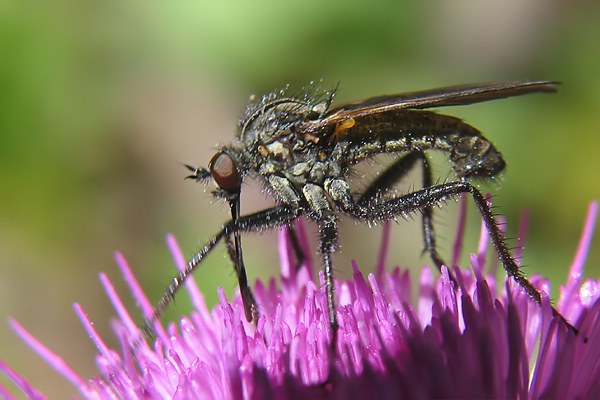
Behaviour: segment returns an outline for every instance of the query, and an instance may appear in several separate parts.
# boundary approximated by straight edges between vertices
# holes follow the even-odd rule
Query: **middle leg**
[[[523,274],[512,256],[506,243],[503,234],[497,224],[490,206],[483,194],[470,183],[464,180],[456,181],[432,186],[370,206],[363,206],[353,203],[349,188],[345,181],[335,180],[328,184],[330,193],[340,207],[346,212],[359,219],[385,221],[399,215],[405,215],[425,209],[442,203],[451,197],[457,196],[463,193],[470,193],[483,220],[497,254],[508,276],[512,277],[516,283],[522,287],[529,297],[535,301],[538,305],[542,305],[542,295],[529,281]],[[566,320],[553,306],[552,313],[561,319],[570,331],[576,334],[578,330]]]
[[[358,205],[363,206],[367,206],[378,203],[378,198],[391,188],[409,173],[414,168],[417,163],[421,163],[422,169],[422,184],[424,189],[433,185],[433,181],[431,167],[428,159],[425,153],[420,151],[415,151],[407,154],[393,163],[374,180],[361,195],[357,201]],[[424,243],[424,247],[423,251],[428,253],[431,259],[437,268],[441,270],[442,265],[447,265],[439,254],[437,250],[435,231],[433,223],[433,207],[429,206],[422,209],[422,231]]]

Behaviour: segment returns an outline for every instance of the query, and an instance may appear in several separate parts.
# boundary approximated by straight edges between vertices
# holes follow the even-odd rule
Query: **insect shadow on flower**
[[[548,81],[518,81],[448,87],[426,91],[370,98],[364,101],[330,108],[337,90],[323,91],[312,81],[300,95],[290,95],[289,87],[251,100],[240,120],[235,142],[222,146],[212,158],[207,169],[185,165],[191,172],[187,178],[200,182],[214,181],[216,185],[213,195],[228,202],[232,217],[188,262],[186,267],[171,283],[142,328],[145,336],[152,337],[153,327],[186,279],[219,242],[224,242],[237,274],[246,320],[258,321],[258,308],[247,279],[240,234],[288,225],[291,230],[292,240],[297,243],[292,222],[301,216],[306,216],[317,223],[324,275],[332,344],[331,349],[335,349],[338,324],[336,320],[332,255],[337,249],[337,216],[341,213],[361,221],[380,222],[417,212],[421,213],[424,248],[438,268],[445,264],[437,250],[432,215],[433,208],[462,193],[470,193],[489,233],[490,239],[507,274],[517,282],[536,303],[541,304],[543,296],[524,276],[513,258],[497,225],[489,203],[479,190],[470,182],[473,178],[492,179],[505,169],[505,163],[499,151],[475,128],[457,118],[422,109],[469,104],[539,92],[555,92],[559,83]],[[383,153],[401,155],[361,192],[355,194],[347,180],[356,165]],[[258,179],[278,205],[248,215],[240,215],[241,184],[248,179]],[[446,152],[456,177],[453,181],[435,184],[426,152],[431,150]],[[391,188],[418,164],[422,171],[422,189],[402,195],[393,195]],[[554,313],[575,333],[575,328],[553,309]],[[298,261],[303,258],[300,246],[295,246]]]

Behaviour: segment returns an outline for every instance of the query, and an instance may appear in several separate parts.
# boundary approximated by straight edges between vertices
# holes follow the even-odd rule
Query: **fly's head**
[[[223,148],[216,153],[209,162],[207,169],[184,165],[192,173],[185,178],[201,182],[207,183],[212,180],[217,188],[212,192],[213,196],[227,200],[231,203],[233,201],[239,201],[239,197],[243,178],[246,172],[244,167],[236,150],[229,148]]]

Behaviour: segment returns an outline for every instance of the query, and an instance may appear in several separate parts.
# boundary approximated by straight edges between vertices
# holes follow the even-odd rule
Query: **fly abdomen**
[[[495,176],[504,169],[505,164],[501,155],[489,141],[476,129],[458,118],[439,114],[430,111],[410,110],[398,110],[390,113],[364,116],[357,119],[356,123],[339,138],[340,144],[347,146],[346,150],[347,158],[352,164],[382,153],[405,152],[435,150],[447,152],[453,169],[459,177],[488,177]]]
[[[447,138],[449,142],[454,143],[450,152],[450,160],[457,175],[461,177],[493,177],[500,173],[505,167],[505,163],[501,154],[487,139],[480,135],[468,136],[457,134],[451,135]]]

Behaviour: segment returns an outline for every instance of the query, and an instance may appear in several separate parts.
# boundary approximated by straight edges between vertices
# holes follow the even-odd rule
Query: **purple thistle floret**
[[[157,338],[152,348],[143,342],[133,351],[130,345],[138,340],[140,333],[107,277],[102,273],[100,279],[119,317],[113,328],[121,343],[120,351],[108,348],[81,307],[77,304],[73,307],[98,350],[97,362],[100,376],[85,380],[12,319],[11,324],[20,337],[79,390],[82,397],[92,399],[152,399],[157,398],[200,399],[337,398],[416,399],[441,398],[583,399],[600,397],[600,281],[589,279],[583,282],[583,268],[599,206],[594,202],[590,207],[579,247],[566,284],[561,287],[557,309],[580,330],[576,336],[552,313],[549,297],[545,294],[541,308],[510,280],[497,284],[493,275],[483,272],[488,242],[484,228],[478,253],[470,257],[471,269],[452,268],[459,287],[454,289],[447,269],[436,279],[427,267],[421,272],[417,304],[412,301],[410,274],[397,268],[390,273],[384,272],[385,256],[389,238],[389,225],[385,230],[381,256],[375,273],[364,276],[353,263],[353,279],[336,283],[339,328],[337,348],[332,360],[331,337],[322,273],[317,285],[310,272],[314,270],[310,258],[297,269],[287,230],[281,230],[279,242],[281,258],[281,284],[278,288],[272,278],[267,285],[259,281],[254,289],[261,316],[256,327],[246,322],[239,295],[230,302],[219,288],[219,304],[212,310],[208,309],[201,294],[192,278],[185,283],[196,310],[165,329],[156,323]],[[117,254],[117,263],[144,315],[150,315],[152,308],[122,256]],[[0,369],[31,398],[46,398],[0,360]],[[180,269],[185,261],[173,238],[169,236],[168,243]],[[460,252],[464,219],[460,219],[453,258],[454,264]],[[534,276],[531,281],[546,294],[550,284],[544,279]],[[306,254],[310,254],[301,223],[297,226]],[[0,386],[0,395],[11,398],[8,390]]]

